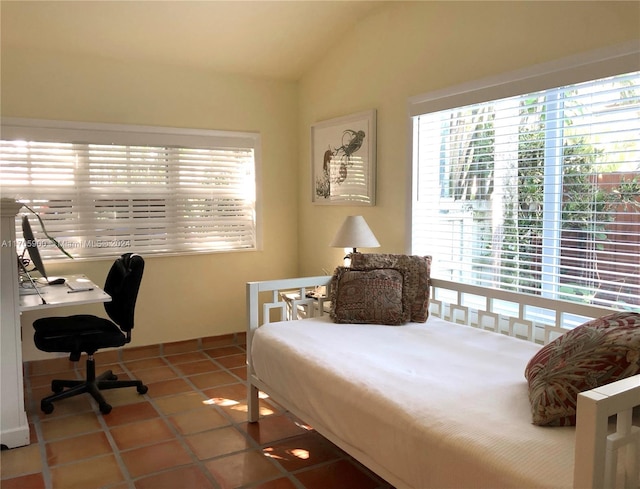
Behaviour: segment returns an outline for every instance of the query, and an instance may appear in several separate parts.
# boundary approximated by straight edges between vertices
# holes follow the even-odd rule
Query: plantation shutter
[[[640,99],[640,72],[632,72],[586,82],[421,114],[414,117],[414,186],[412,208],[412,253],[433,255],[432,276],[549,297],[602,304],[618,308],[640,308]]]
[[[42,217],[49,232],[75,257],[111,256],[129,250],[144,254],[240,250],[257,249],[255,168],[259,139],[255,134],[160,129],[101,125],[77,125],[60,123],[43,127],[29,122],[9,123],[3,124],[0,153],[2,164],[2,193],[24,202]],[[55,248],[39,238],[38,242],[45,257],[60,257]],[[42,237],[39,226],[35,225],[36,238]]]

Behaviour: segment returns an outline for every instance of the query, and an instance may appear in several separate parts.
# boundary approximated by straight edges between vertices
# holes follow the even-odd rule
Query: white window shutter
[[[247,133],[104,125],[22,120],[3,120],[0,153],[3,196],[13,197],[26,203],[42,217],[49,232],[75,257],[112,256],[129,250],[146,254],[189,253],[256,249],[258,245],[256,214],[256,169],[259,151],[259,134]],[[44,257],[59,257],[56,250],[43,239],[38,239]],[[37,238],[45,237],[37,225],[33,227]]]
[[[560,299],[595,303],[616,308],[640,309],[640,82],[640,72],[632,71],[556,88],[550,88],[501,99],[485,100],[486,89],[479,89],[480,102],[444,110],[427,110],[443,103],[431,95],[418,98],[410,110],[414,117],[411,253],[433,255],[432,276]],[[473,90],[466,89],[465,100],[473,100]]]

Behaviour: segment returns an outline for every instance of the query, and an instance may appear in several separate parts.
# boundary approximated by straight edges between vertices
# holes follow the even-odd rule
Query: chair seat
[[[91,315],[75,315],[66,317],[51,317],[38,319],[32,324],[35,330],[34,343],[38,349],[48,352],[70,352],[78,354],[84,352],[91,354],[95,353],[98,349],[108,347],[120,347],[127,343],[127,338],[116,324],[107,319]]]

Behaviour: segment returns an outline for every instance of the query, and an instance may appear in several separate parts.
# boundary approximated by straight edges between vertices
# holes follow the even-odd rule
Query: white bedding
[[[539,427],[532,425],[524,371],[527,362],[540,347],[529,342],[432,318],[423,324],[410,323],[403,326],[335,324],[325,317],[267,324],[257,329],[252,340],[252,360],[257,376],[301,413],[305,414],[355,448],[363,462],[377,469],[393,483],[407,488],[436,489],[452,487],[513,488],[535,488],[572,487],[575,428]]]

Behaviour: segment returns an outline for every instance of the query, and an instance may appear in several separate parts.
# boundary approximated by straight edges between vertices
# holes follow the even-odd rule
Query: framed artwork
[[[376,167],[376,110],[371,110],[363,112],[319,122],[311,126],[312,198],[312,203],[324,205],[362,205],[371,206],[375,205]]]

